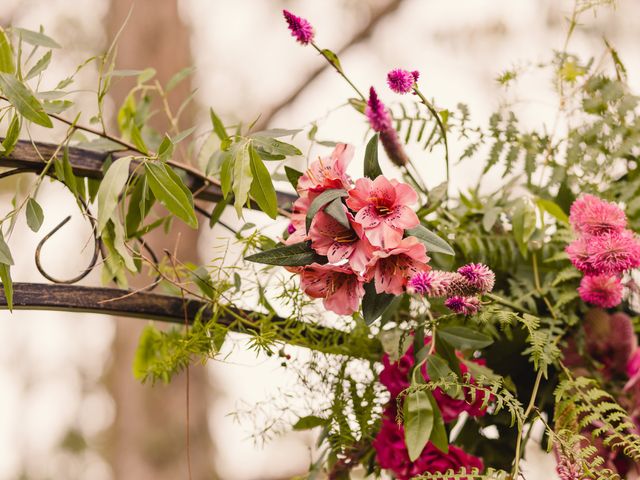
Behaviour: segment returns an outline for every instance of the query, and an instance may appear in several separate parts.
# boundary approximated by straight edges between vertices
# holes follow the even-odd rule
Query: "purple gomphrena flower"
[[[387,75],[387,83],[390,89],[395,92],[401,94],[410,93],[419,75],[419,71],[411,72],[401,69],[393,69]]]
[[[437,297],[446,296],[451,282],[451,275],[447,272],[433,270],[425,272],[418,272],[407,282],[407,291],[410,293],[415,293],[430,297]]]
[[[301,44],[306,45],[313,41],[314,33],[313,27],[306,19],[297,16],[286,10],[283,10],[283,14],[288,24],[288,27],[293,37]]]
[[[459,314],[468,315],[472,315],[478,312],[481,306],[480,300],[476,297],[453,296],[449,298],[445,301],[445,306],[447,307],[455,313]]]
[[[420,76],[420,75],[419,71],[415,70],[411,72],[411,73],[414,79],[414,82],[417,83]]]
[[[370,94],[365,113],[373,130],[377,132],[383,132],[392,128],[392,121],[385,105],[379,98],[375,90],[372,86],[370,89]]]
[[[490,292],[492,290],[495,283],[495,274],[490,268],[485,265],[478,263],[470,263],[459,268],[457,272],[465,278],[478,292],[482,294]]]
[[[602,308],[611,308],[621,304],[623,293],[623,286],[619,277],[612,275],[602,275],[592,276],[586,275],[582,280],[578,288],[578,292],[583,301]]]

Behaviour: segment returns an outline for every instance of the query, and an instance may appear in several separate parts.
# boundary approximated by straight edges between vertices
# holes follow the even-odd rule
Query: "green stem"
[[[519,465],[522,451],[522,430],[527,419],[535,405],[535,402],[542,378],[543,371],[541,368],[537,374],[536,378],[530,399],[521,421],[519,422],[518,431],[518,437],[516,445],[515,458],[514,464],[511,477],[517,479],[519,472]]]
[[[447,134],[446,129],[439,114],[434,107],[419,90],[415,84],[413,90],[414,92],[420,99],[429,111],[436,121],[438,126],[441,131],[442,136],[445,149],[445,164],[446,170],[447,192],[447,196],[448,198],[448,193],[450,178],[450,165],[448,143]]]
[[[311,44],[329,63],[335,69],[337,73],[341,75],[346,82],[350,85],[360,98],[364,101],[366,101],[365,97],[359,90],[346,75],[339,64],[336,64],[328,55],[324,50],[319,48],[315,43],[311,42]]]

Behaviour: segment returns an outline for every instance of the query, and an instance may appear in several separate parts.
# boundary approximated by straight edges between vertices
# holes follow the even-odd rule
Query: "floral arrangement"
[[[319,432],[308,478],[395,478],[499,480],[526,478],[525,448],[534,441],[555,457],[561,480],[638,478],[640,459],[640,350],[638,346],[640,299],[636,277],[640,262],[640,98],[631,92],[619,53],[606,41],[601,62],[583,61],[567,49],[583,14],[610,2],[576,0],[563,49],[533,66],[507,70],[498,77],[500,85],[511,86],[532,70],[550,72],[558,104],[556,126],[523,127],[516,107],[506,102],[485,123],[473,124],[468,107],[442,108],[423,93],[424,76],[413,69],[390,68],[384,88],[358,89],[333,51],[319,46],[311,22],[288,11],[282,12],[290,33],[301,46],[315,49],[354,92],[345,104],[369,135],[362,158],[363,176],[353,181],[348,172],[357,148],[339,141],[319,140],[320,120],[305,127],[307,143],[318,153],[307,160],[293,143],[302,130],[254,130],[254,124],[228,125],[211,109],[211,125],[192,138],[193,129],[158,132],[149,124],[151,99],[162,100],[187,73],[180,73],[164,87],[147,71],[135,74],[135,84],[118,114],[118,134],[108,134],[100,112],[114,69],[114,47],[99,62],[97,129],[65,118],[73,75],[49,92],[36,92],[48,60],[31,63],[40,47],[57,44],[42,32],[0,31],[0,85],[4,134],[0,155],[11,156],[24,125],[52,126],[52,119],[69,127],[59,147],[82,146],[108,152],[128,151],[104,164],[105,178],[85,180],[74,175],[67,155],[53,159],[48,174],[68,187],[91,222],[104,253],[104,281],[125,288],[129,277],[151,271],[153,286],[162,285],[166,293],[203,304],[190,326],[168,331],[149,326],[141,337],[133,372],[143,381],[167,381],[194,361],[217,357],[230,329],[250,335],[249,347],[282,360],[282,366],[298,373],[302,391],[286,398],[305,398],[304,409],[294,404],[278,409],[276,423]],[[243,257],[232,262],[227,244],[221,261],[193,265],[169,255],[163,260],[148,258],[143,235],[177,220],[197,228],[198,214],[233,233]],[[26,212],[28,225],[37,232],[44,214],[36,199],[43,172],[25,198],[15,200],[0,242],[0,277],[10,306],[12,260],[8,239],[18,214]],[[261,210],[282,228],[274,239],[249,222],[238,229],[220,221],[223,210],[232,204],[241,220],[245,207]],[[454,138],[462,148],[455,160],[483,166],[476,185],[453,192],[449,140]],[[421,177],[426,159],[443,162],[447,177],[438,185]],[[201,186],[215,187],[222,197],[210,213],[198,201]],[[289,204],[278,201],[276,186],[288,181],[296,193]],[[182,150],[197,153],[198,168],[175,159]],[[15,55],[24,41],[34,44],[28,60]],[[200,183],[188,187],[179,171],[195,175]],[[290,346],[308,347],[312,353],[298,356]],[[383,103],[387,94],[403,101]],[[155,201],[165,210],[150,208]]]

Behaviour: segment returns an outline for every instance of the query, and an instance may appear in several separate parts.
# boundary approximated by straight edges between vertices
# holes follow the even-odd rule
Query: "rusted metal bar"
[[[21,140],[16,145],[12,152],[7,156],[0,155],[0,167],[13,167],[38,172],[44,168],[46,160],[53,157],[58,150],[57,156],[62,156],[62,150],[58,145],[40,142],[33,142]],[[101,152],[94,150],[72,147],[68,147],[68,154],[69,162],[76,176],[92,178],[102,178],[103,174],[102,168],[108,157],[117,158],[130,155],[140,156],[139,153],[126,150],[119,150],[111,152]],[[219,202],[223,197],[221,189],[218,185],[209,184],[204,187],[205,183],[203,179],[188,171],[184,171],[184,183],[195,195],[198,200],[209,202]],[[277,192],[278,205],[283,209],[288,210],[297,197],[289,193]]]
[[[55,284],[13,283],[13,310],[47,310],[104,314],[138,318],[180,324],[185,323],[185,315],[188,322],[192,323],[200,311],[204,322],[213,317],[209,304],[193,299],[187,299],[183,302],[181,297],[144,292],[133,293],[122,289]],[[309,348],[327,353],[342,354],[368,359],[379,359],[381,351],[380,344],[374,340],[364,341],[359,338],[357,348],[352,348],[352,337],[348,332],[275,316],[270,317],[267,324],[263,323],[264,316],[251,311],[234,308],[228,308],[229,312],[218,316],[217,323],[234,331],[244,333],[259,333],[267,325],[270,332],[275,332],[278,340],[293,345]],[[8,309],[4,292],[0,287],[0,309]]]

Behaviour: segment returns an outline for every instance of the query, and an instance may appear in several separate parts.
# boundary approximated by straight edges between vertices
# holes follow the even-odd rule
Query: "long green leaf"
[[[156,199],[172,213],[181,219],[188,225],[193,228],[197,228],[198,223],[194,208],[192,195],[178,176],[168,165],[161,163],[145,162],[145,175],[148,181],[150,187]]]
[[[252,136],[252,143],[261,148],[269,154],[274,155],[297,156],[303,153],[296,147],[292,145],[270,137]]]
[[[434,416],[433,428],[429,440],[433,445],[445,454],[449,452],[449,446],[448,437],[443,418],[441,412],[435,399],[431,392],[427,392],[428,394]]]
[[[12,119],[7,130],[6,136],[2,142],[3,152],[2,151],[3,156],[8,156],[13,150],[18,141],[21,128],[20,121],[20,116],[15,113]]]
[[[308,231],[311,225],[313,219],[320,209],[330,202],[338,198],[345,197],[349,194],[343,189],[330,189],[326,190],[317,196],[311,203],[308,209],[306,217],[306,230]]]
[[[286,166],[284,168],[287,178],[293,187],[296,189],[300,177],[303,176],[303,173],[293,168]]]
[[[326,263],[326,257],[319,256],[311,247],[307,242],[302,242],[291,245],[279,247],[261,252],[245,257],[245,260],[257,263],[282,266],[305,266],[314,263]]]
[[[427,391],[418,390],[412,392],[405,397],[403,410],[404,414],[405,440],[410,460],[414,461],[419,457],[430,438],[434,423],[434,413]]]
[[[250,166],[253,177],[250,190],[250,194],[262,211],[274,219],[277,217],[278,209],[276,193],[271,179],[271,175],[253,146],[249,146]]]
[[[129,156],[118,159],[112,163],[104,177],[100,185],[97,196],[98,206],[98,224],[97,229],[99,234],[103,231],[108,221],[115,213],[118,202],[118,198],[127,181],[129,173],[129,168],[132,157]]]
[[[23,41],[34,46],[40,46],[50,48],[62,48],[55,40],[41,32],[38,32],[21,28],[15,28],[15,31],[19,34]]]
[[[13,55],[11,45],[5,31],[0,26],[0,72],[5,72],[11,74],[15,72],[15,68],[13,60]]]
[[[426,246],[427,252],[442,253],[448,255],[455,256],[455,252],[449,244],[437,235],[422,225],[418,225],[418,226],[405,231],[406,236],[414,236],[417,238]]]
[[[12,279],[10,273],[10,266],[4,263],[0,263],[0,280],[1,280],[7,303],[9,310],[12,311],[13,307],[13,286]]]
[[[38,60],[36,64],[32,67],[24,78],[25,81],[30,79],[36,76],[46,69],[51,61],[52,56],[52,52],[53,51],[49,50]]]
[[[364,175],[370,179],[374,179],[383,174],[382,173],[378,159],[378,143],[379,135],[377,132],[369,141],[366,147],[364,161]]]
[[[461,350],[468,349],[482,349],[492,344],[493,340],[489,336],[466,327],[458,326],[450,326],[438,330],[438,334],[447,342],[456,348]]]
[[[364,285],[365,293],[362,302],[362,309],[365,322],[369,325],[379,318],[389,306],[391,302],[395,297],[394,295],[383,293],[376,293],[374,282],[370,282]]]
[[[21,82],[14,76],[10,74],[0,72],[0,89],[19,113],[29,120],[44,127],[53,128],[51,120],[44,110],[43,106],[34,96],[26,85]]]
[[[228,135],[224,126],[224,125],[218,116],[217,116],[212,108],[210,108],[210,116],[214,132],[216,133],[220,140],[224,140],[228,138]]]

